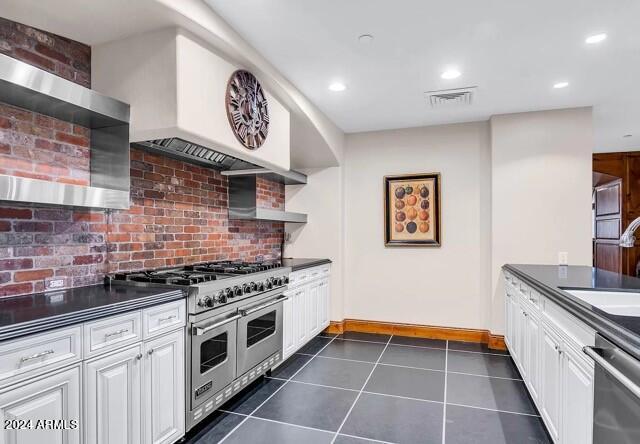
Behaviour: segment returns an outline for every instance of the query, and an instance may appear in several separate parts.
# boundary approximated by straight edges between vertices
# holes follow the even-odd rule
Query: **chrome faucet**
[[[634,247],[635,242],[636,238],[635,239],[634,233],[640,226],[640,216],[631,222],[620,238],[619,245],[626,248]]]

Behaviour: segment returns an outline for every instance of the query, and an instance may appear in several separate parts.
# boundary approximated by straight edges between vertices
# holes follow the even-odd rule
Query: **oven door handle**
[[[247,316],[251,314],[273,305],[280,303],[290,298],[287,296],[279,296],[271,301],[251,308],[244,310],[245,309],[240,309],[241,316]]]
[[[583,347],[583,352],[593,359],[598,365],[631,392],[638,398],[640,398],[640,387],[632,381],[619,370],[611,364],[596,351],[599,349],[589,346]]]
[[[203,335],[208,332],[229,323],[238,320],[243,316],[241,314],[237,314],[233,316],[222,321],[202,327],[193,327],[193,333],[197,336]]]

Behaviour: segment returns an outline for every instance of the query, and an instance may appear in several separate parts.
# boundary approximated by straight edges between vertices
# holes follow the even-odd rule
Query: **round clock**
[[[236,138],[248,149],[257,149],[265,142],[268,133],[269,117],[267,99],[260,84],[253,74],[245,70],[237,70],[231,76],[227,84],[226,99],[226,107],[228,119]]]

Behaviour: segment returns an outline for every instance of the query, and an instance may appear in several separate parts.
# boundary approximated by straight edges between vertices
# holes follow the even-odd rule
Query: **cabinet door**
[[[3,426],[6,420],[26,421],[31,420],[31,429],[14,430],[3,427],[0,437],[0,444],[80,444],[80,413],[81,409],[80,382],[80,364],[64,371],[12,387],[0,392],[0,420]],[[72,427],[74,423],[76,428],[65,430],[49,430],[37,427],[37,420],[64,420],[67,427]]]
[[[141,345],[138,345],[85,363],[85,410],[86,442],[93,444],[137,444],[141,442],[141,382],[142,360]]]
[[[562,443],[572,443],[591,444],[593,433],[593,407],[594,369],[568,349],[564,353],[562,387],[563,392],[562,425]]]
[[[559,436],[561,411],[562,348],[560,340],[545,323],[542,323],[541,354],[540,393],[541,407],[541,414],[546,422],[547,429],[557,443]]]
[[[185,361],[184,340],[184,330],[180,329],[172,333],[167,334],[144,344],[144,373],[143,394],[144,430],[143,435],[145,444],[151,444],[172,443],[181,438],[185,430],[185,380],[184,365]]]
[[[296,324],[297,318],[294,314],[294,311],[296,292],[292,291],[285,294],[290,298],[283,302],[283,359],[285,359],[291,355],[296,348]]]
[[[510,291],[508,283],[505,283],[506,287],[505,292],[505,335],[504,340],[509,349],[513,349],[513,319],[511,306],[513,297]]]
[[[526,381],[531,395],[535,402],[538,400],[539,393],[540,367],[539,351],[540,341],[540,331],[539,322],[537,318],[528,313],[526,317],[525,340],[526,362],[525,366],[527,375]]]
[[[329,278],[322,280],[320,284],[320,296],[319,300],[320,314],[320,323],[319,330],[321,331],[329,325],[329,305],[330,301],[329,282]]]
[[[518,366],[523,378],[526,378],[525,356],[525,332],[526,324],[525,313],[516,298],[514,296],[512,305],[514,326],[513,328],[514,332],[514,339],[513,337],[515,361]]]
[[[308,290],[308,303],[307,307],[308,331],[309,338],[314,337],[319,331],[319,320],[320,316],[319,311],[319,302],[320,282],[316,281],[312,282]]]
[[[303,345],[310,339],[308,325],[308,296],[309,292],[308,292],[306,286],[297,289],[294,299],[294,315],[296,318],[296,349]]]

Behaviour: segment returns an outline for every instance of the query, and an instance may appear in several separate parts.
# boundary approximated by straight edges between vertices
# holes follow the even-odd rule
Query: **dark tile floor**
[[[183,442],[191,444],[238,443],[244,444],[263,443],[345,444],[388,443],[489,444],[530,444],[551,443],[543,424],[508,353],[493,351],[477,344],[350,332],[340,336],[322,335],[315,338],[264,379],[259,380],[213,415]]]

